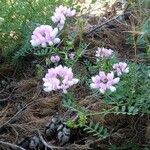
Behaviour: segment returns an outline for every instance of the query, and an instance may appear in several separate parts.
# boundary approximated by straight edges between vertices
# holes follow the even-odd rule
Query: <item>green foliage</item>
[[[76,123],[77,122],[71,119],[69,119],[66,123],[67,126],[72,129],[78,128],[78,124]]]
[[[69,119],[66,123],[68,127],[73,128],[79,128],[77,127],[84,128],[82,129],[88,133],[92,134],[92,135],[97,137],[100,138],[104,139],[105,138],[108,136],[107,128],[105,128],[98,123],[94,124],[91,120],[90,124],[87,124],[87,117],[89,113],[88,110],[82,107],[78,106],[75,102],[74,97],[73,95],[69,93],[64,96],[63,105],[65,107],[77,113],[79,119],[77,120],[73,120]]]
[[[80,127],[82,128],[87,122],[87,117],[86,115],[88,114],[88,110],[83,107],[81,107],[75,103],[75,98],[73,94],[74,93],[66,93],[68,94],[64,95],[63,104],[63,106],[67,108],[72,111],[77,113],[78,118],[74,120],[70,119],[66,122],[67,126],[71,128],[76,128]]]
[[[138,114],[138,110],[139,111],[135,106],[128,106],[122,105],[124,106],[120,106],[116,107],[115,112],[113,113],[117,114],[130,115],[134,115]]]
[[[51,53],[50,52],[49,48],[44,48],[46,49],[43,48],[39,50],[36,50],[34,53],[34,55],[35,55],[39,57],[47,56]]]
[[[104,95],[104,100],[107,105],[111,105],[114,109],[110,111],[108,110],[104,110],[101,112],[97,113],[97,115],[105,115],[108,113],[121,114],[125,115],[129,115],[146,114],[150,114],[150,96],[149,92],[150,82],[150,68],[146,65],[129,62],[128,61],[129,67],[129,73],[121,75],[120,80],[117,86],[116,87],[117,90],[114,92],[107,90],[105,94]],[[119,61],[115,56],[110,59],[111,60],[107,59],[108,60],[102,59],[96,63],[91,63],[88,59],[85,63],[89,71],[92,76],[96,74],[100,71],[104,70],[105,72],[109,72],[113,70],[112,65],[113,67],[113,64],[118,62]],[[94,90],[95,95],[99,96],[99,94],[100,94],[98,90]],[[88,83],[86,84],[88,85],[92,82]]]
[[[138,65],[134,63],[131,63],[129,66],[130,69],[129,73],[123,76],[117,88],[116,92],[112,93],[107,93],[105,96],[105,101],[109,104],[116,106],[117,106],[116,111],[116,112],[124,114],[133,115],[134,115],[138,113],[150,113],[150,93],[149,95],[150,79],[149,74],[150,68],[144,65]]]
[[[36,76],[39,80],[40,79],[43,77],[44,73],[44,67],[42,65],[38,64],[36,66]]]
[[[96,70],[97,67],[98,69],[98,71],[102,71],[111,72],[112,70],[113,64],[117,63],[118,60],[114,54],[111,58],[112,59],[106,58],[102,58],[97,61],[96,66],[94,66]]]
[[[76,120],[73,120],[69,119],[66,123],[68,127],[73,128],[79,128],[80,127],[81,128],[86,125],[87,121],[87,118],[85,114],[79,113],[78,116],[79,114],[79,118],[76,122]]]
[[[85,125],[83,130],[90,134],[92,134],[92,135],[102,139],[106,139],[104,138],[108,137],[109,134],[108,133],[107,128],[105,128],[101,125],[99,123],[95,124],[92,122],[91,121],[89,125]]]
[[[108,73],[112,71],[113,65],[114,64],[118,62],[118,59],[115,55],[115,54],[110,58],[102,58],[98,59],[94,62],[93,62],[88,59],[84,60],[84,64],[89,72],[89,75],[92,76],[99,73],[99,71],[104,71]]]
[[[73,67],[71,68],[75,67],[77,61],[82,57],[85,52],[86,48],[87,50],[88,44],[80,42],[78,46],[78,47],[75,48],[73,44],[75,42],[71,42],[74,40],[71,38],[67,39],[69,40],[66,39],[66,43],[64,44],[66,44],[62,52],[61,50],[57,51],[57,54],[62,55],[63,53],[62,59],[63,57],[64,63],[64,64],[68,66],[69,67]],[[69,57],[69,53],[71,53],[70,49],[71,50],[74,50],[75,55],[74,59],[70,59]]]
[[[64,95],[63,102],[63,106],[67,108],[72,111],[76,112],[80,114],[84,114],[88,112],[87,109],[84,108],[79,106],[75,103],[75,98],[73,94],[74,93],[66,93],[68,94]]]
[[[17,64],[19,60],[21,62],[22,59],[26,56],[32,52],[32,49],[30,45],[29,38],[25,39],[23,41],[24,44],[21,46],[22,45],[18,46],[18,50],[13,52],[15,53],[12,55],[12,62],[15,64]],[[11,54],[9,57],[11,58]],[[9,56],[7,55],[6,55],[7,57]]]
[[[150,45],[150,19],[146,19],[148,20],[144,20],[144,21],[140,28],[140,33],[138,37],[137,36],[137,41],[136,42],[138,47],[142,48],[146,48],[148,52],[148,49]]]
[[[95,3],[96,1],[97,0],[92,0],[92,3]]]
[[[0,17],[0,26],[3,24],[4,20],[5,19]]]
[[[61,50],[57,47],[56,47],[50,46],[52,47],[40,48],[34,48],[32,51],[33,54],[38,57],[42,57],[46,58],[44,57],[49,56],[53,54],[56,54],[61,56],[62,54],[65,55],[65,52],[61,52]]]

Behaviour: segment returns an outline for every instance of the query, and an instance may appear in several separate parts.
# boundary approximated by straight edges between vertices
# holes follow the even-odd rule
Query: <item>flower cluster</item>
[[[60,57],[57,55],[52,55],[50,59],[52,61],[50,62],[57,63],[60,61]]]
[[[114,69],[118,76],[120,76],[124,73],[128,73],[129,72],[129,68],[127,64],[124,62],[120,62],[118,63],[113,65],[113,69]]]
[[[68,8],[64,6],[60,5],[60,6],[56,8],[54,14],[51,18],[54,23],[57,23],[57,26],[58,28],[55,28],[53,30],[52,26],[48,25],[42,25],[38,27],[34,30],[32,35],[31,38],[30,42],[33,47],[41,46],[42,47],[47,47],[48,45],[50,46],[56,44],[60,42],[60,40],[58,37],[57,39],[58,29],[59,28],[61,30],[64,26],[66,18],[67,17],[71,17],[75,15],[76,11],[77,10],[71,10],[71,8]]]
[[[79,80],[75,78],[74,79],[73,73],[71,68],[61,66],[60,64],[59,66],[58,66],[54,68],[49,69],[47,74],[46,74],[44,79],[43,77],[44,85],[45,88],[43,89],[47,92],[61,90],[63,90],[64,93],[67,93],[67,89],[75,84],[77,84]]]
[[[32,38],[31,41],[30,40],[32,46],[35,47],[39,46],[46,47],[47,45],[51,45],[49,46],[56,44],[60,42],[60,40],[61,39],[57,38],[58,30],[58,28],[54,28],[54,30],[51,26],[47,25],[42,25],[38,27],[33,31],[33,35],[30,37]]]
[[[113,72],[106,74],[105,72],[101,71],[98,73],[100,74],[93,77],[92,78],[93,83],[90,84],[91,88],[95,89],[99,89],[100,92],[104,94],[107,89],[109,89],[113,92],[117,89],[113,86],[118,83],[120,79],[119,77],[115,78],[114,79],[114,74]]]
[[[129,68],[127,64],[124,62],[120,62],[115,64],[114,64],[112,68],[114,70],[110,72],[112,73],[107,73],[103,71],[101,71],[100,70],[99,75],[97,75],[93,77],[92,76],[92,81],[91,85],[90,85],[92,89],[99,89],[99,90],[103,95],[107,89],[111,90],[113,92],[117,89],[113,86],[116,84],[120,81],[120,76],[125,73],[128,73],[129,72]],[[101,58],[108,58],[113,56],[113,53],[114,51],[110,49],[102,48],[98,48],[97,52],[96,50],[96,55],[95,55],[98,59]]]
[[[72,60],[74,60],[75,54],[76,53],[72,52],[69,54],[69,58]]]
[[[60,6],[56,8],[54,14],[51,18],[54,23],[58,23],[57,27],[61,30],[62,29],[63,29],[65,23],[66,17],[71,17],[75,15],[76,11],[74,10],[70,10],[72,9],[68,8],[65,6],[60,5]]]
[[[99,46],[97,52],[96,50],[96,55],[94,55],[98,58],[107,58],[111,56],[112,56],[113,52],[113,50],[104,48],[99,48]]]

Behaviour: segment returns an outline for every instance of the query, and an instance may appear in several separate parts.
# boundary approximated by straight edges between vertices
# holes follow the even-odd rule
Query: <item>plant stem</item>
[[[108,110],[105,110],[101,112],[91,113],[90,113],[85,116],[89,116],[100,115],[105,115],[111,113],[115,113],[111,111],[113,110],[117,107],[114,107]]]

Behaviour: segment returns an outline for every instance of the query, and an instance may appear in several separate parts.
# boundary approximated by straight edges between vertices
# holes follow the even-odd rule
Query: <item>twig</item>
[[[0,102],[4,102],[9,100],[9,99],[12,95],[14,92],[16,88],[14,88],[8,97],[0,100]]]
[[[90,31],[86,33],[84,33],[85,36],[90,34],[96,30],[103,27],[105,25],[107,25],[111,22],[118,19],[123,17],[124,16],[132,14],[130,13],[132,12],[127,12],[121,15],[116,16],[109,20],[97,26]]]
[[[33,101],[31,101],[22,108],[13,116],[7,121],[3,124],[0,126],[0,129],[6,125],[10,123],[15,120],[16,117],[20,114],[31,106],[33,105],[31,104],[36,104],[34,103],[40,100],[33,100],[34,99],[38,98],[36,97],[38,96],[32,98],[32,100]]]
[[[29,106],[35,102],[36,101],[33,101],[29,103],[18,111],[15,115],[10,118],[10,119],[0,126],[0,129],[4,126],[10,123],[20,114],[25,110],[29,107],[27,106]]]
[[[48,144],[44,139],[41,134],[39,130],[37,130],[39,137],[41,141],[44,145],[46,147],[52,149],[50,150],[57,149],[64,149],[62,147],[58,147]]]
[[[0,95],[4,90],[3,88],[0,92]]]
[[[11,147],[12,149],[19,150],[25,150],[25,149],[17,145],[7,142],[0,141],[0,144],[4,145],[8,147]]]
[[[10,126],[16,135],[15,140],[15,142],[17,142],[19,134],[15,128],[10,124]]]

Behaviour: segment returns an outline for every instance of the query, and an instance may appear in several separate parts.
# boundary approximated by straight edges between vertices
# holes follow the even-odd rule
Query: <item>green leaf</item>
[[[103,128],[105,127],[101,126],[98,131],[100,133],[105,129]]]
[[[99,124],[98,122],[95,126],[94,130],[97,130],[99,128]]]
[[[138,111],[140,111],[136,108],[135,108],[132,113],[134,115],[138,114]]]
[[[87,132],[87,133],[91,133],[94,135],[92,136],[97,136],[98,138],[102,138],[102,139],[106,138],[109,134],[108,133],[107,128],[105,128],[101,125],[98,123],[95,124],[92,122],[91,121],[89,125],[85,125],[83,130]]]
[[[122,106],[122,112],[125,112],[126,108],[126,106]]]
[[[98,0],[92,0],[91,4],[92,2],[92,4],[96,2]]]
[[[134,106],[129,106],[128,108],[128,112],[131,113],[133,112],[134,108]]]

